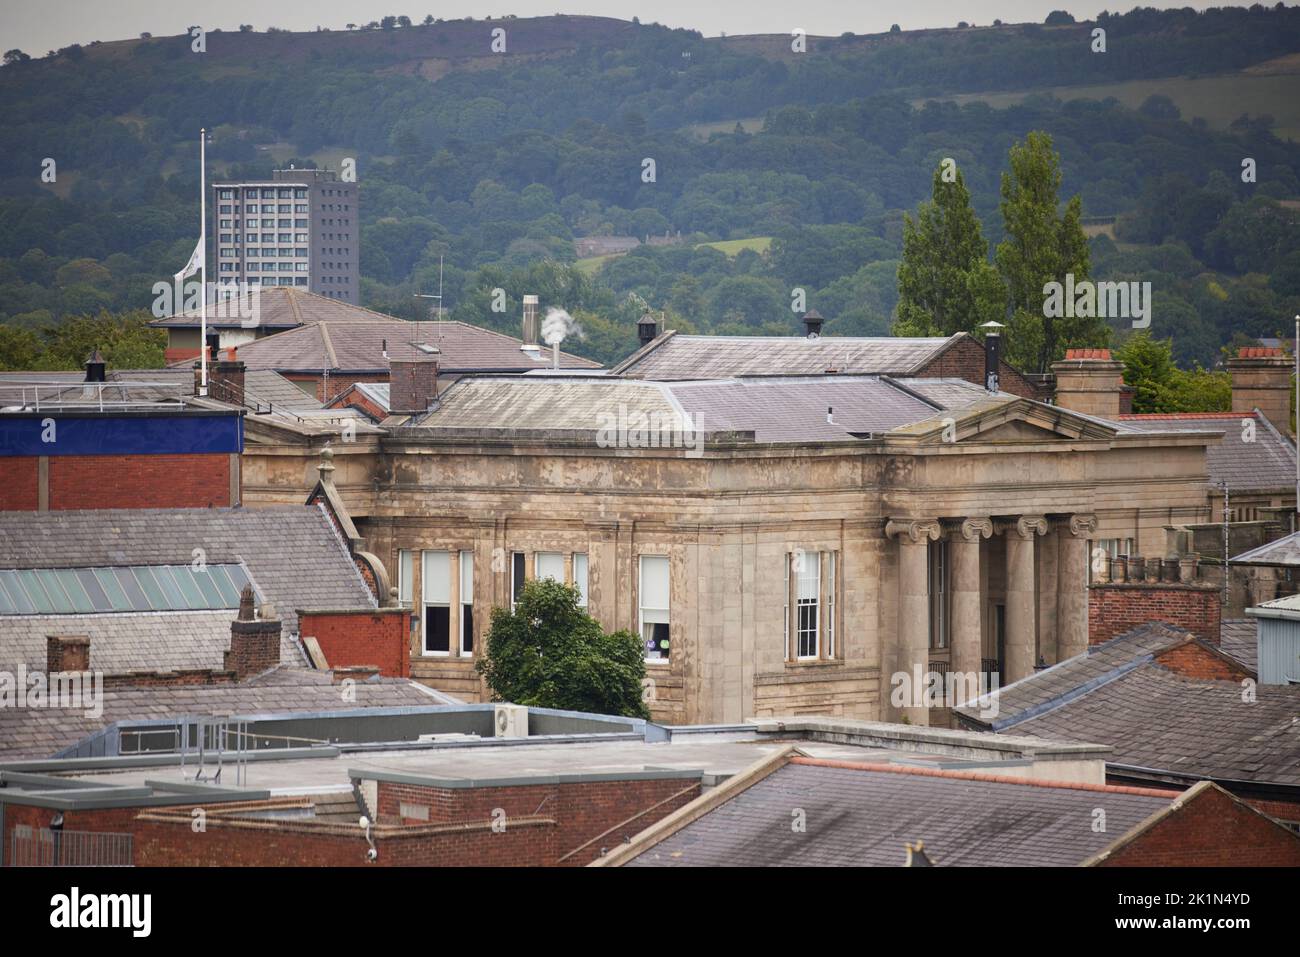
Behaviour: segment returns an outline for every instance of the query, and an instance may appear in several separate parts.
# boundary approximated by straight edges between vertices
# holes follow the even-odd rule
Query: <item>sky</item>
[[[523,17],[563,13],[606,16],[698,30],[705,35],[789,32],[799,27],[811,35],[884,32],[895,22],[905,30],[955,26],[961,19],[980,26],[999,18],[1005,22],[1041,22],[1053,9],[1066,9],[1079,20],[1091,19],[1107,5],[1090,0],[1083,5],[1062,0],[911,0],[907,3],[855,2],[843,0],[708,0],[523,0],[428,0],[422,5],[412,1],[323,0],[279,5],[260,0],[0,0],[0,50],[18,48],[34,56],[74,43],[132,38],[146,31],[158,36],[182,34],[191,25],[230,30],[249,22],[259,31],[271,26],[298,31],[322,26],[342,30],[346,23],[365,23],[388,14],[407,15],[417,22],[429,13],[445,19],[513,14]],[[1113,6],[1117,12],[1137,5],[1164,8],[1188,6],[1184,3],[1126,0]],[[1245,5],[1222,2],[1218,6]]]

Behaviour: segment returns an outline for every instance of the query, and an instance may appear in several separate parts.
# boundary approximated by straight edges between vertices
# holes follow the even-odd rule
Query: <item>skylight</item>
[[[209,564],[201,568],[185,565],[0,570],[0,615],[64,614],[231,609],[238,608],[240,592],[249,581],[245,568],[236,564]]]

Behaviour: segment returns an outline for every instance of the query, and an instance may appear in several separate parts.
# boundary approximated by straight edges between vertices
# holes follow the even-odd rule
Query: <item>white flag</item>
[[[174,276],[175,282],[180,283],[186,278],[198,271],[203,261],[204,255],[203,240],[200,239],[187,263],[183,269]]]

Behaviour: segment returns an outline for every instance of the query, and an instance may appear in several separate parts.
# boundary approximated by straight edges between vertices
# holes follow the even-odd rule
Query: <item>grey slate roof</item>
[[[295,608],[374,608],[375,602],[321,505],[208,509],[135,509],[34,512],[0,512],[0,568],[61,568],[192,563],[195,549],[201,549],[207,563],[244,563],[262,599],[273,604],[287,631],[297,631]]]
[[[231,645],[231,622],[236,616],[236,610],[174,612],[11,616],[0,617],[0,670],[16,672],[19,662],[30,668],[45,668],[48,636],[87,636],[90,640],[91,668],[113,676],[134,671],[163,671],[224,668],[224,653]],[[282,628],[280,662],[307,668],[307,658],[288,629]]]
[[[277,286],[258,289],[258,321],[245,327],[243,318],[228,314],[224,317],[215,316],[215,287],[210,289],[207,324],[213,328],[290,328],[313,322],[348,322],[393,320],[390,316],[301,289]],[[165,328],[198,328],[201,322],[200,310],[194,309],[152,321],[149,325]]]
[[[284,713],[348,711],[357,708],[400,707],[425,707],[441,703],[406,679],[375,679],[354,683],[355,701],[344,701],[329,673],[283,667],[253,680],[236,684],[201,686],[120,688],[104,689],[102,715],[88,716],[83,709],[31,708],[0,708],[0,759],[51,757],[114,722],[229,713],[234,717]]]
[[[902,866],[906,859],[904,844],[922,840],[927,853],[938,866],[1074,866],[1107,848],[1130,829],[1168,806],[1171,799],[1107,789],[1005,783],[967,778],[830,767],[792,761],[630,861],[627,866]],[[1094,808],[1105,809],[1107,826],[1103,834],[1093,831]],[[791,827],[794,809],[805,812],[806,833]]]
[[[903,376],[915,373],[955,341],[955,337],[922,338],[825,336],[812,339],[805,337],[715,336],[684,335],[669,331],[616,366],[611,373],[646,379],[679,380],[765,375],[820,375],[832,369],[841,374],[883,374]]]
[[[1300,566],[1300,532],[1296,532],[1230,558],[1233,565],[1242,564],[1280,566]]]
[[[905,389],[881,377],[859,376],[763,378],[665,382],[598,376],[587,377],[476,376],[460,379],[445,391],[437,408],[412,422],[408,428],[429,429],[577,430],[598,431],[620,420],[635,429],[637,413],[675,427],[704,432],[753,431],[757,442],[846,441],[858,434],[882,432],[936,416],[943,410],[907,392],[915,381],[925,384],[932,380],[909,380]],[[934,380],[937,390],[951,401],[986,397],[951,388],[949,380]],[[832,422],[827,421],[828,409],[833,409]]]
[[[1255,782],[1300,787],[1300,686],[1256,685],[1254,701],[1245,701],[1240,681],[1187,678],[1152,661],[1153,654],[1186,640],[1187,635],[1167,624],[1151,623],[1092,648],[1088,652],[1007,686],[979,702],[983,707],[995,703],[999,711],[990,724],[995,731],[1054,740],[1085,740],[1108,745],[1114,750],[1107,764],[1181,778]],[[989,725],[970,707],[956,711],[965,723]]]
[[[417,323],[388,318],[361,322],[343,321],[310,324],[271,335],[239,347],[236,355],[250,369],[269,369],[283,372],[333,370],[387,372],[390,360],[428,360],[431,356],[416,347],[424,343],[437,347],[440,374],[474,371],[526,371],[551,364],[550,350],[542,348],[535,359],[521,349],[521,340],[462,322],[451,321]],[[598,368],[598,363],[561,352],[561,367]]]
[[[1206,464],[1210,485],[1217,487],[1226,479],[1230,492],[1260,489],[1294,488],[1296,477],[1296,452],[1294,444],[1278,432],[1264,415],[1256,413],[1181,413],[1172,414],[1120,416],[1120,421],[1130,428],[1151,432],[1225,432],[1222,440],[1206,447]],[[1251,419],[1255,421],[1253,441],[1246,441],[1247,433],[1242,427],[1242,421]]]
[[[1258,632],[1256,620],[1249,618],[1244,619],[1226,619],[1221,622],[1221,631],[1220,650],[1253,671],[1258,671]]]
[[[301,410],[319,409],[324,406],[314,395],[310,395],[280,374],[271,370],[257,369],[248,369],[245,373],[245,404],[251,407],[255,406]]]

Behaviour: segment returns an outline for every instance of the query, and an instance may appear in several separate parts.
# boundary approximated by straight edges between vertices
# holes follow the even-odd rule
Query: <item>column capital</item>
[[[1077,513],[1070,516],[1067,524],[1069,532],[1072,536],[1082,538],[1087,537],[1096,531],[1098,524],[1097,516],[1090,513]]]
[[[968,542],[977,542],[982,538],[990,538],[993,532],[993,524],[990,518],[984,517],[968,517],[961,522],[958,531],[962,539]]]
[[[886,537],[898,536],[901,542],[905,534],[912,543],[920,543],[926,540],[938,540],[941,533],[941,527],[938,519],[889,519],[886,524],[884,529]]]
[[[1022,540],[1031,540],[1035,534],[1042,536],[1046,535],[1049,529],[1047,519],[1041,515],[1021,515],[1014,519],[998,520],[997,525],[997,532],[1008,535],[1013,534]]]

